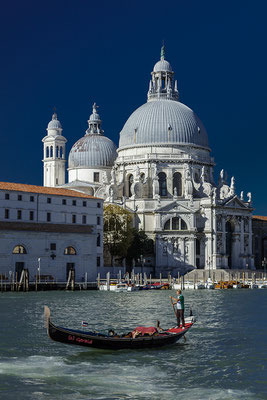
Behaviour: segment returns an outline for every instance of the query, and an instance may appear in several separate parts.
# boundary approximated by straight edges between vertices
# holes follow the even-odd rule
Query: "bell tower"
[[[54,187],[66,184],[65,183],[65,165],[66,161],[65,156],[65,145],[67,140],[62,134],[62,127],[60,122],[57,118],[56,112],[53,113],[52,120],[48,123],[47,130],[47,135],[41,140],[44,144],[43,151],[43,186]]]

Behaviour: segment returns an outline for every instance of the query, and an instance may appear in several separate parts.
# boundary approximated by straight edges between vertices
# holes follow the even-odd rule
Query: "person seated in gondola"
[[[157,329],[154,327],[148,327],[138,326],[140,327],[136,327],[132,332],[132,338],[135,338],[141,336],[152,336],[157,333]]]
[[[158,319],[157,322],[156,328],[158,333],[160,333],[164,331],[160,326],[160,322]]]
[[[116,333],[115,332],[113,329],[110,329],[108,332],[108,336],[110,337],[119,338],[120,336]]]

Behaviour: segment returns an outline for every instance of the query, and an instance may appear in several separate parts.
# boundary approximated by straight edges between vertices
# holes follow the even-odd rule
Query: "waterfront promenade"
[[[152,274],[148,276],[144,273],[134,273],[122,275],[122,273],[116,274],[111,277],[110,273],[107,273],[105,278],[101,279],[99,273],[95,282],[74,281],[75,275],[70,275],[68,281],[57,281],[46,275],[37,275],[34,280],[29,279],[29,275],[27,274],[27,270],[24,270],[19,280],[15,274],[9,276],[6,274],[0,274],[0,291],[3,292],[11,291],[15,292],[22,291],[26,292],[31,291],[64,290],[95,290],[100,288],[100,286],[114,284],[118,283],[122,281],[128,284],[136,284],[140,286],[155,283],[157,282],[161,284],[165,283],[169,285],[169,288],[193,289],[197,289],[199,285],[204,285],[208,281],[216,285],[216,288],[223,288],[221,283],[233,282],[237,282],[250,287],[259,288],[267,286],[267,274],[265,270],[218,270],[196,269],[183,276],[179,275],[175,278],[169,273],[167,278],[162,278],[162,274],[157,278],[152,278]]]

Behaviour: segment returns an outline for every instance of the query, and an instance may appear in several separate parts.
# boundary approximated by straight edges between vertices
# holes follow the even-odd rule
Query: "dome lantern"
[[[98,107],[95,102],[93,105],[93,111],[89,118],[88,122],[88,126],[89,126],[86,132],[87,135],[92,134],[100,134],[100,136],[103,132],[103,130],[101,128],[101,120],[99,114],[97,113],[97,109]]]
[[[173,80],[174,73],[169,62],[165,60],[165,47],[163,46],[161,50],[161,59],[155,65],[152,74],[152,79],[149,84],[148,98],[147,102],[134,111],[128,119],[120,133],[119,147],[118,152],[125,149],[150,145],[168,146],[175,145],[187,145],[200,147],[210,151],[207,134],[204,126],[194,111],[179,101],[179,95],[177,87],[177,81]]]
[[[179,95],[177,88],[177,81],[174,86],[173,81],[173,77],[174,73],[170,64],[165,58],[165,46],[163,45],[161,49],[161,56],[160,60],[155,65],[152,72],[152,81],[150,81],[148,94],[147,97],[147,101],[151,101],[160,99],[173,100],[178,101]]]

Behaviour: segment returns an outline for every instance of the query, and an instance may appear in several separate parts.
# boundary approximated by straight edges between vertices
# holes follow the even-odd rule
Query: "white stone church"
[[[156,276],[159,272],[175,274],[196,268],[215,269],[239,269],[254,268],[254,261],[252,253],[252,205],[250,192],[245,200],[242,191],[239,197],[235,192],[235,180],[233,176],[228,184],[225,172],[221,171],[218,184],[213,179],[214,160],[210,155],[211,151],[206,130],[199,118],[191,109],[179,101],[179,93],[171,65],[165,58],[164,46],[161,52],[161,59],[154,65],[147,95],[147,102],[132,113],[121,130],[118,150],[110,139],[104,136],[96,104],[88,121],[89,126],[84,136],[75,143],[70,152],[68,162],[68,183],[64,183],[66,163],[65,144],[67,140],[62,135],[62,127],[55,113],[47,128],[47,136],[43,137],[44,149],[44,186],[71,188],[81,192],[103,198],[105,202],[119,204],[133,213],[135,226],[145,231],[155,244],[155,270]]]

